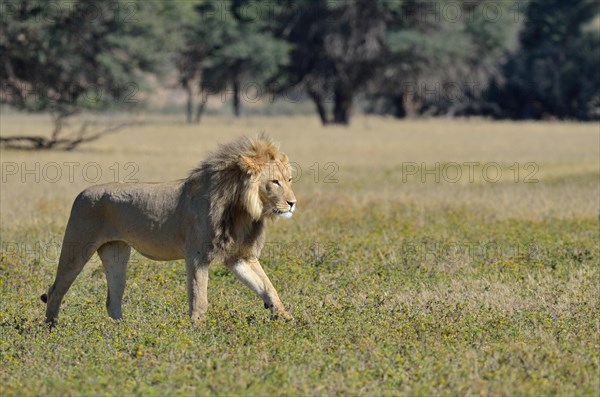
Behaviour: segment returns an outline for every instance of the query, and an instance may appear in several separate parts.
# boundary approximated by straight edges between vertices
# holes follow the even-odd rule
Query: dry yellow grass
[[[416,203],[424,205],[471,206],[480,208],[493,217],[515,216],[539,219],[545,216],[592,216],[598,211],[600,140],[598,125],[594,123],[491,122],[482,120],[448,120],[398,121],[388,118],[356,117],[351,127],[322,127],[316,117],[245,118],[239,120],[207,117],[201,125],[188,125],[180,122],[178,117],[146,117],[147,124],[128,128],[72,152],[2,152],[3,176],[1,195],[2,219],[5,227],[14,222],[35,222],[39,217],[39,206],[52,207],[60,223],[65,220],[70,202],[80,190],[96,181],[98,169],[102,174],[97,183],[129,178],[144,181],[156,181],[182,178],[216,145],[243,135],[255,135],[263,131],[282,143],[282,147],[302,169],[298,190],[301,206],[310,211],[311,206],[330,205],[364,205],[375,199],[389,204]],[[43,116],[2,115],[1,135],[24,134],[44,134],[49,130],[48,119]],[[457,183],[450,183],[456,174],[440,175],[440,183],[435,183],[435,175],[418,175],[406,175],[412,163],[433,170],[439,164],[438,175],[442,173],[442,167],[449,162],[459,163],[462,174]],[[482,167],[473,168],[475,183],[470,183],[468,161],[485,165],[495,161],[503,167],[503,177],[496,183],[487,183],[482,177]],[[522,182],[535,168],[524,168],[529,163],[535,163],[540,169],[533,175],[540,183]],[[514,184],[517,168],[520,182]],[[340,183],[325,183],[327,177]],[[494,169],[489,169],[490,176],[494,177]]]

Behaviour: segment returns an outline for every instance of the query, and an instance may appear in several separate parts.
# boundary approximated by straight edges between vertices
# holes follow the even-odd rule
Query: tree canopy
[[[489,99],[497,104],[502,116],[516,119],[554,117],[558,118],[591,119],[600,117],[600,34],[598,26],[600,12],[598,3],[593,0],[575,0],[568,2],[557,0],[532,0],[526,10],[524,27],[519,36],[520,49],[510,56],[503,66],[501,78],[490,88]]]
[[[138,91],[148,92],[152,81],[160,85],[175,75],[188,93],[188,121],[193,121],[193,100],[201,96],[196,121],[211,94],[232,100],[234,115],[242,114],[242,101],[261,101],[294,89],[313,102],[322,123],[348,124],[355,109],[402,116],[482,114],[499,117],[526,118],[548,117],[590,119],[600,117],[600,75],[597,68],[600,55],[599,8],[594,0],[575,0],[568,3],[558,0],[520,2],[425,0],[198,0],[177,2],[165,0],[76,0],[49,2],[18,0],[1,3],[2,21],[0,28],[0,92],[2,102],[22,110],[51,112],[58,120],[84,109],[129,108],[139,103]]]

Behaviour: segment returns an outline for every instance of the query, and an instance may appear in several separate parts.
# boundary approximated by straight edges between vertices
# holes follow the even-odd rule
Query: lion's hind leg
[[[55,281],[49,289],[48,293],[41,296],[42,301],[46,302],[46,322],[53,323],[58,315],[63,298],[80,272],[96,250],[98,245],[94,243],[87,244],[80,242],[71,243],[67,240],[62,247]]]
[[[114,319],[122,319],[122,299],[126,283],[126,268],[130,256],[131,248],[128,244],[122,241],[113,241],[104,244],[97,250],[105,269],[108,287],[106,305],[109,316]]]

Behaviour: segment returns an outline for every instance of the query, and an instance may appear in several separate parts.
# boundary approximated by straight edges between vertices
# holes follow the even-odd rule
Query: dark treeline
[[[210,95],[229,95],[235,116],[242,114],[244,101],[276,100],[291,101],[311,100],[322,123],[348,124],[355,109],[398,117],[480,115],[498,118],[533,119],[549,118],[590,120],[600,118],[600,11],[596,0],[465,1],[379,0],[287,0],[107,1],[1,1],[0,50],[0,90],[2,102],[23,110],[53,112],[57,121],[82,109],[127,108],[135,105],[132,96],[162,82],[178,81],[188,94],[187,122],[199,121]]]

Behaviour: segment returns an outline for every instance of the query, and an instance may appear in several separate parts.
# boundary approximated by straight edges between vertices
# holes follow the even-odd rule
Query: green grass
[[[552,154],[541,160],[539,183],[530,185],[510,183],[441,184],[412,182],[402,184],[393,161],[374,165],[374,171],[348,170],[353,160],[340,157],[339,185],[314,184],[308,177],[298,182],[299,213],[290,221],[277,221],[269,227],[262,263],[295,321],[272,320],[258,299],[218,262],[210,270],[208,319],[197,328],[188,320],[184,262],[155,262],[134,254],[129,266],[122,321],[109,320],[104,307],[106,283],[98,257],[92,258],[65,298],[57,328],[50,330],[42,323],[44,306],[38,297],[52,281],[71,196],[56,190],[73,188],[68,184],[29,186],[33,200],[38,200],[33,213],[19,213],[11,193],[3,193],[2,253],[0,263],[0,395],[197,395],[214,394],[257,395],[457,395],[472,394],[517,395],[595,395],[600,387],[599,228],[596,212],[599,171],[594,166],[592,144],[582,147],[585,157],[554,161]],[[304,163],[311,164],[307,148],[299,141],[294,148]],[[37,155],[5,152],[2,159],[24,158]],[[347,145],[361,135],[359,128],[348,131]],[[106,156],[106,152],[90,150],[85,156]],[[25,189],[14,180],[2,186]],[[140,169],[151,162],[140,157]],[[593,128],[589,140],[597,139]]]
[[[130,265],[124,322],[108,320],[104,310],[105,280],[98,260],[88,265],[68,295],[61,316],[61,325],[49,332],[41,322],[43,308],[37,296],[52,277],[55,269],[26,254],[1,257],[3,311],[0,315],[2,374],[2,394],[246,394],[460,394],[469,393],[520,394],[594,394],[598,386],[598,254],[596,220],[552,220],[545,222],[504,221],[481,225],[473,233],[463,221],[478,223],[470,213],[438,211],[426,228],[419,228],[409,212],[388,213],[370,207],[360,214],[341,211],[324,215],[321,227],[333,235],[345,229],[345,236],[319,245],[300,234],[294,243],[270,243],[262,262],[297,319],[292,323],[273,322],[257,300],[220,266],[212,266],[210,277],[210,309],[206,325],[195,329],[186,318],[185,273],[180,262],[155,263],[136,256]]]

